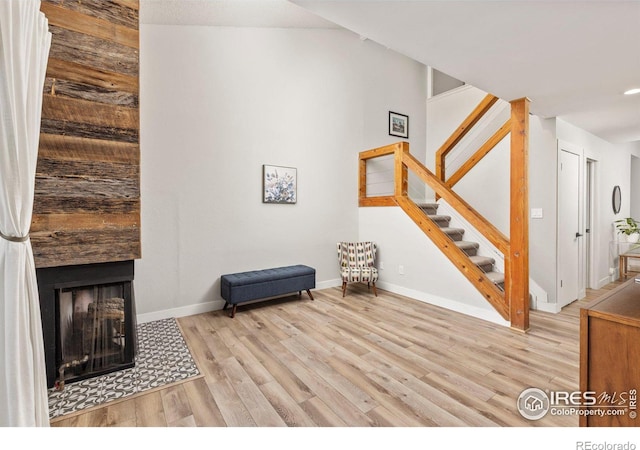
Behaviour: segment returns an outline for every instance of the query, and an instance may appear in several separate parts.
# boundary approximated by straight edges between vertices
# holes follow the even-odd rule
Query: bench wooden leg
[[[310,290],[308,288],[306,291],[309,296],[311,300],[315,300],[314,299]]]
[[[223,307],[223,310],[226,310],[227,306],[228,308],[229,303],[225,301],[225,303]]]
[[[230,317],[233,318],[235,317],[236,310],[237,308],[237,304],[234,304],[231,312]]]

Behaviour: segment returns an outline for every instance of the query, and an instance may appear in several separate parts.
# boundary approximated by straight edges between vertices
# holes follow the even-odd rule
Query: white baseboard
[[[224,300],[217,300],[215,301],[209,302],[185,306],[148,313],[140,314],[137,315],[137,319],[138,323],[143,323],[170,318],[176,318],[199,314],[221,309],[224,307]]]
[[[612,282],[616,280],[618,276],[618,271],[616,270],[612,275],[605,277],[601,278],[598,282],[597,288],[595,289],[599,289]]]
[[[506,321],[495,311],[476,307],[459,302],[455,300],[443,298],[438,296],[384,282],[379,282],[376,286],[386,290],[427,303],[477,318],[506,327],[510,327],[510,323]]]
[[[535,310],[540,311],[546,312],[553,313],[555,314],[560,312],[561,310],[557,303],[551,303],[537,301]]]
[[[137,323],[143,323],[170,318],[176,318],[199,314],[213,311],[220,310],[224,307],[225,301],[222,299],[216,299],[216,300],[209,302],[190,305],[169,309],[149,313],[139,314],[137,316]],[[316,289],[324,289],[341,286],[341,279],[333,279],[317,283],[316,284]]]

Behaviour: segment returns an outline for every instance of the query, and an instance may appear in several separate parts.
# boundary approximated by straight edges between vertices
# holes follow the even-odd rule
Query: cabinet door
[[[640,389],[640,328],[626,324],[597,317],[590,317],[588,324],[588,383],[587,390],[595,392],[599,403],[590,409],[603,409],[603,415],[595,414],[586,417],[588,426],[640,426],[640,418],[637,417],[639,407],[630,404],[630,397]]]

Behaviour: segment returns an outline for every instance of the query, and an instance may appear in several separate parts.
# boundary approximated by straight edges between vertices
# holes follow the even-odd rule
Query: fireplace
[[[133,290],[134,266],[132,261],[93,264],[36,269],[37,273],[47,372],[47,386],[61,388],[67,383],[133,367],[136,347],[135,326],[135,308]]]

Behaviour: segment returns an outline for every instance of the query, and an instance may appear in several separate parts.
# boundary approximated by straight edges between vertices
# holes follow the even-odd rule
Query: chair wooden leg
[[[343,281],[342,288],[343,297],[345,297],[346,293],[346,288],[347,284],[348,283],[344,282]]]
[[[376,287],[375,282],[372,283],[373,289],[373,291],[376,297],[377,297],[377,291]]]

